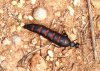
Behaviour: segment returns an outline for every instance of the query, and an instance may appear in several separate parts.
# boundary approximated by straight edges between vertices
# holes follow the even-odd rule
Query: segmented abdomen
[[[66,36],[56,32],[42,25],[36,24],[28,24],[23,27],[33,32],[35,32],[41,35],[49,40],[54,43],[62,47],[64,47],[71,46],[71,42],[72,43],[68,37],[66,34]],[[73,47],[75,45],[74,43]]]

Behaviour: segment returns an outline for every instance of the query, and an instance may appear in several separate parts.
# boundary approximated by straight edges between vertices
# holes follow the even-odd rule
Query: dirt
[[[99,71],[100,69],[100,1],[98,0],[92,0],[89,6],[89,3],[87,2],[91,0],[44,0],[0,0],[0,71]],[[79,42],[80,44],[79,48],[71,47],[60,47],[57,45],[49,41],[45,38],[40,35],[33,32],[30,32],[22,27],[26,24],[30,24],[33,23],[43,25],[57,32],[62,33],[60,34],[66,33],[71,40],[75,42]],[[42,7],[46,9],[47,13],[47,17],[43,20],[37,20],[33,17],[33,13],[35,9],[40,8],[38,7]],[[91,6],[91,10],[90,7],[88,7]]]

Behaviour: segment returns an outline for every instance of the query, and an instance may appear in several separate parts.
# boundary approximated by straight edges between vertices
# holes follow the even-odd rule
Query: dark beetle
[[[24,26],[24,28],[29,30],[33,32],[35,32],[41,35],[46,38],[50,41],[60,46],[61,47],[65,47],[69,46],[78,48],[79,47],[79,43],[72,42],[68,37],[67,35],[63,35],[59,33],[57,33],[57,32],[50,29],[42,25],[36,24],[35,24],[31,23],[33,24],[28,24]]]

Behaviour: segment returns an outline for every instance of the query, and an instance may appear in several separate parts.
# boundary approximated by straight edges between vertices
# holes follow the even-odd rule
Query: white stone
[[[18,19],[22,20],[22,14],[20,13],[19,12]]]
[[[14,0],[10,3],[12,3],[12,5],[17,5],[17,1]]]
[[[56,66],[59,66],[60,65],[59,61],[56,61]]]
[[[80,6],[80,0],[74,0],[74,3],[72,3],[76,6]]]
[[[33,16],[37,21],[40,20],[38,21],[44,20],[47,16],[47,10],[45,8],[41,7],[40,7],[36,9],[35,8],[33,15]]]
[[[54,57],[54,54],[52,50],[48,50],[48,54],[50,57]]]
[[[20,0],[20,3],[23,4],[25,3],[25,0]]]
[[[68,9],[71,16],[74,16],[74,9],[70,6],[69,5]]]
[[[33,20],[33,18],[30,14],[28,17],[29,20]]]
[[[16,44],[20,44],[21,42],[21,37],[20,37],[16,35],[14,36],[13,37],[13,42]]]
[[[34,5],[36,2],[36,0],[31,0],[31,3]]]

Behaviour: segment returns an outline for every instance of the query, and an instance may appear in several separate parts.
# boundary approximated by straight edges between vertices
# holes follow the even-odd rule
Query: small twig
[[[34,50],[33,50],[26,55],[25,56],[24,55],[22,59],[18,61],[18,67],[22,67],[20,66],[25,67],[26,67],[29,61],[33,56],[35,53],[36,52],[44,48],[39,48]]]
[[[22,57],[23,58],[18,61],[18,65],[16,66],[21,67],[25,67],[29,64],[28,63],[33,56],[36,52],[45,48],[47,46],[43,47],[42,47],[34,50],[34,49],[26,55]],[[48,46],[50,46],[49,44]]]
[[[95,39],[94,26],[93,19],[93,15],[91,7],[90,0],[87,0],[88,9],[89,13],[89,20],[91,33],[92,39],[92,43],[94,55],[95,60],[97,60],[98,56],[97,55],[96,46]]]

